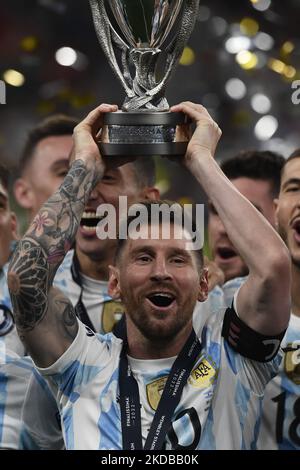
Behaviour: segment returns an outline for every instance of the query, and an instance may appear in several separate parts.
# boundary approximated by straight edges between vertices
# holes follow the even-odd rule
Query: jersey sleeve
[[[100,335],[95,334],[86,326],[77,319],[79,327],[77,335],[75,339],[67,350],[54,364],[47,368],[42,368],[36,367],[39,373],[48,381],[49,385],[57,400],[63,406],[69,401],[75,400],[81,389],[91,381],[109,364],[111,356],[111,339]],[[122,341],[115,338],[116,341]]]
[[[32,447],[33,442],[35,447],[41,450],[64,450],[64,443],[60,420],[60,415],[56,401],[45,379],[35,370],[31,377],[25,397],[22,412],[22,419],[24,426],[24,431],[22,435],[22,448],[29,451]]]
[[[232,371],[239,379],[241,385],[259,395],[263,394],[266,386],[269,382],[278,372],[282,357],[282,353],[280,349],[281,340],[284,334],[277,337],[267,337],[256,332],[250,328],[240,319],[236,310],[236,299],[238,291],[235,292],[232,306],[226,309],[223,322],[222,331],[222,335],[224,339],[224,350],[228,365]]]
[[[241,277],[226,282],[223,286],[217,286],[209,292],[207,300],[203,302],[197,302],[193,314],[193,326],[196,332],[196,333],[200,334],[202,329],[204,325],[212,314],[219,311],[224,308],[230,307],[232,303],[235,294],[239,289],[241,285],[246,281],[246,277]]]

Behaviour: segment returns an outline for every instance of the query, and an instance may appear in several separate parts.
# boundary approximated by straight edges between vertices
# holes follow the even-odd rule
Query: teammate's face
[[[204,301],[207,295],[207,280],[205,271],[199,275],[195,254],[191,251],[186,249],[186,239],[161,239],[154,240],[148,239],[128,240],[122,251],[119,264],[115,275],[110,276],[110,290],[114,283],[118,285],[114,291],[109,291],[115,296],[119,293],[130,321],[144,337],[152,341],[173,339],[186,327],[192,324],[192,316],[194,307],[197,300]],[[147,224],[141,228],[145,238],[149,235]]]
[[[285,165],[281,180],[281,187],[279,197],[276,203],[277,208],[276,211],[278,231],[286,243],[291,255],[293,263],[300,267],[300,157],[292,160]]]
[[[16,233],[17,229],[17,224],[15,215],[11,211],[9,205],[8,194],[2,183],[0,181],[0,268],[4,267],[3,266],[8,260],[10,252],[10,243],[18,237]]]
[[[99,219],[96,215],[97,209],[101,204],[111,204],[116,209],[117,221],[119,212],[119,196],[126,196],[128,206],[136,200],[146,197],[146,193],[142,190],[138,184],[131,162],[120,167],[106,171],[102,179],[94,189],[91,194],[84,211],[76,239],[76,245],[79,250],[86,255],[95,259],[101,259],[110,251],[116,247],[116,240],[112,239],[100,240],[97,237],[96,230]]]
[[[34,152],[33,157],[21,180],[22,190],[16,192],[16,198],[21,206],[29,210],[31,218],[33,218],[47,199],[57,190],[67,173],[69,168],[69,158],[72,147],[72,135],[66,135],[64,136],[52,136],[42,139],[37,145]]]
[[[224,273],[226,281],[230,279],[248,274],[248,268],[229,239],[223,223],[214,208],[210,205],[208,229],[209,243],[211,248],[213,259]],[[275,227],[275,213],[270,183],[267,181],[261,181],[243,177],[230,180],[233,184],[266,218]]]

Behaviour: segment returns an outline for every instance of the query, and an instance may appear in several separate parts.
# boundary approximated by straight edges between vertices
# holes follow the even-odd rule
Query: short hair
[[[271,186],[272,196],[277,197],[280,190],[281,171],[284,165],[285,161],[284,157],[276,152],[268,151],[257,151],[245,151],[240,153],[236,156],[225,161],[221,164],[221,168],[224,173],[230,180],[235,179],[240,177],[244,177],[257,180],[268,181]]]
[[[19,164],[19,173],[21,176],[28,165],[31,161],[34,154],[34,151],[38,143],[45,138],[52,136],[72,135],[75,127],[79,122],[76,118],[70,117],[62,114],[58,114],[49,117],[40,122],[40,123],[29,131],[21,156]]]
[[[164,200],[142,200],[133,204],[143,205],[146,209],[147,213],[147,223],[150,225],[152,221],[152,207],[156,205],[160,206],[165,205],[171,208],[173,204],[180,205],[183,211],[183,206],[176,201]],[[119,232],[125,233],[124,232],[128,233],[128,229],[131,223],[136,219],[136,215],[125,217],[120,223]],[[115,264],[117,264],[120,259],[123,250],[126,243],[126,239],[118,237],[117,242],[117,246],[115,256]],[[197,250],[194,250],[196,257],[198,267],[199,271],[202,269],[204,264],[203,252],[202,248]],[[196,229],[196,225],[192,217],[189,226],[191,229],[189,232],[191,236]],[[170,210],[170,223],[173,224],[179,223],[175,216],[174,218],[174,213]],[[159,224],[163,223],[162,212],[159,212]],[[182,224],[184,224],[183,217],[181,220],[181,226],[187,228]]]
[[[133,163],[133,167],[135,175],[135,179],[140,187],[153,187],[156,182],[156,172],[155,163],[153,157],[147,157],[141,156],[136,159]]]
[[[282,170],[282,174],[284,169],[284,168],[288,162],[297,158],[300,158],[300,148],[297,149],[293,152],[292,153],[286,160],[284,164]]]
[[[0,182],[7,191],[8,191],[9,187],[10,176],[10,172],[6,166],[0,162]]]

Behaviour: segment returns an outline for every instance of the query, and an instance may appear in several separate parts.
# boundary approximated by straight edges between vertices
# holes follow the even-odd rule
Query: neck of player
[[[76,248],[76,252],[80,267],[80,273],[89,277],[90,278],[101,281],[108,281],[109,275],[108,266],[113,264],[114,258],[114,253],[108,253],[109,249],[101,258],[100,256],[94,257],[90,255],[87,255],[81,251],[77,246]]]
[[[292,263],[292,284],[291,288],[292,306],[292,310],[293,314],[299,317],[300,317],[300,287],[299,289],[300,283],[300,265],[296,265],[295,263]]]
[[[127,325],[128,353],[132,358],[146,360],[157,359],[170,358],[178,355],[182,349],[190,335],[192,330],[192,320],[186,325],[181,330],[174,338],[163,338],[159,334],[157,338],[147,338],[132,322],[127,315],[126,321]]]

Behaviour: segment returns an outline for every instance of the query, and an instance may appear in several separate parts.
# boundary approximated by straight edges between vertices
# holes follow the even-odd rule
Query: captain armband
[[[272,360],[277,355],[280,345],[285,333],[285,331],[278,335],[266,336],[255,331],[245,324],[237,315],[233,307],[227,309],[225,313],[222,331],[222,335],[224,338],[235,351],[246,358],[254,360],[258,362],[267,362]]]

